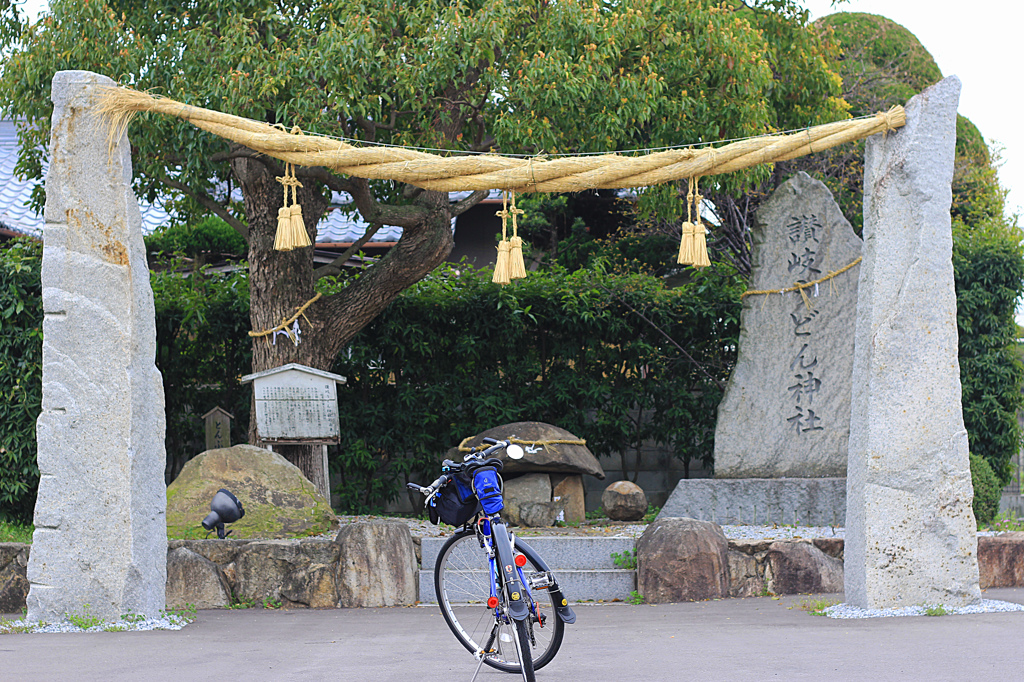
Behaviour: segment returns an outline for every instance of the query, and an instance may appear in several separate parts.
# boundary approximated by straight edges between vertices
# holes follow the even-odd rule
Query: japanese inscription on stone
[[[719,410],[715,444],[715,476],[725,478],[824,477],[845,475],[856,298],[856,269],[796,292],[752,296],[744,298],[738,360]],[[801,173],[782,185],[758,212],[752,232],[752,259],[750,290],[777,290],[816,281],[846,266],[860,255],[861,244],[823,184]]]

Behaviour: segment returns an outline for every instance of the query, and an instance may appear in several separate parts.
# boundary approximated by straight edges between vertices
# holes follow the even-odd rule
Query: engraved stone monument
[[[262,443],[271,449],[278,444],[320,444],[325,481],[314,481],[322,495],[329,499],[330,486],[327,477],[327,444],[337,443],[340,438],[340,423],[337,402],[337,384],[346,382],[346,377],[294,363],[288,364],[242,377],[241,383],[253,382],[258,436]]]
[[[737,363],[719,408],[715,437],[715,478],[843,477],[846,473],[850,404],[850,382],[857,295],[857,269],[853,268],[800,292],[754,295],[744,297]],[[825,185],[801,172],[779,187],[757,213],[752,235],[752,260],[750,291],[777,290],[820,279],[853,263],[861,254],[861,243]]]
[[[747,295],[743,303],[737,363],[719,408],[715,437],[715,479],[681,480],[662,510],[662,516],[682,516],[722,523],[799,523],[817,525],[842,525],[845,514],[846,474],[850,405],[850,389],[857,294],[857,262],[863,246],[824,184],[801,172],[780,186],[758,211],[752,231],[752,275],[748,291],[777,292]],[[829,277],[800,291],[778,291]]]
[[[108,127],[95,111],[98,86],[115,85],[109,78],[84,71],[62,71],[53,76],[51,97],[54,105],[46,196],[42,279],[44,308],[42,410],[37,423],[39,486],[34,518],[35,529],[27,573],[30,589],[27,601],[27,620],[57,622],[88,607],[91,615],[115,621],[128,611],[157,618],[165,603],[166,563],[164,400],[161,377],[154,363],[156,346],[153,298],[141,229],[141,217],[131,186],[132,170],[129,141],[123,135],[112,150],[108,148]]]
[[[866,609],[924,604],[965,605],[980,601],[975,518],[972,511],[973,491],[968,459],[968,440],[962,416],[950,219],[951,187],[960,81],[952,76],[912,98],[906,107],[907,125],[885,137],[877,135],[868,140],[864,176],[865,257],[860,274],[851,416],[845,557],[845,593],[847,602]]]

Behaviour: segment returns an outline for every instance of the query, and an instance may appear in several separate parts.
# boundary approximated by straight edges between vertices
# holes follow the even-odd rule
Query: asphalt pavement
[[[538,681],[796,680],[950,680],[1019,681],[1024,679],[1024,612],[841,620],[809,615],[800,605],[818,600],[842,601],[842,594],[735,599],[666,605],[576,604],[577,624],[567,627],[563,645],[552,663],[537,673]],[[457,643],[434,605],[404,608],[315,610],[200,610],[195,621],[180,631],[0,635],[0,680],[39,681],[226,681],[297,680],[470,682],[477,662]],[[1024,588],[986,590],[984,598],[1024,603]],[[484,667],[477,679],[481,682],[513,682],[521,678]]]

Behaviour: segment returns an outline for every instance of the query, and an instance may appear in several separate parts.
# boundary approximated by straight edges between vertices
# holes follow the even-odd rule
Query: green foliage
[[[1024,401],[1021,391],[1024,369],[1015,351],[1017,329],[1014,316],[1017,301],[1024,291],[1024,248],[1019,231],[1001,221],[989,221],[971,229],[958,219],[954,221],[953,264],[957,298],[957,316],[964,419],[969,436],[971,452],[985,459],[1002,482],[1007,483],[1011,478],[1010,462],[1020,446],[1021,432],[1016,416]]]
[[[637,558],[635,549],[628,549],[620,553],[616,552],[611,553],[611,557],[615,565],[621,569],[634,570],[637,568]]]
[[[810,615],[815,616],[827,616],[827,609],[838,602],[826,599],[805,599],[795,607],[806,612]]]
[[[14,542],[26,544],[31,544],[33,539],[34,527],[31,523],[22,523],[15,521],[0,521],[0,542]]]
[[[103,619],[97,616],[93,616],[90,612],[91,605],[87,603],[83,605],[81,614],[67,613],[64,615],[70,623],[83,630],[88,630],[103,624]]]
[[[985,459],[972,452],[970,456],[970,468],[974,492],[973,509],[976,521],[979,525],[988,524],[994,519],[999,510],[1002,487],[998,478]]]
[[[215,274],[201,270],[185,276],[172,270],[151,274],[156,309],[157,365],[163,376],[167,420],[166,447],[168,461],[166,479],[171,482],[188,459],[205,450],[205,433],[202,415],[218,405],[232,414],[231,443],[248,443],[248,420],[251,390],[239,384],[239,378],[251,371],[251,345],[249,337],[249,305],[247,273],[243,268],[231,273]]]
[[[645,601],[645,597],[636,590],[632,590],[627,600],[628,603],[634,605],[642,605]]]
[[[173,254],[186,256],[193,259],[216,257],[231,257],[237,259],[244,258],[247,248],[245,240],[239,233],[220,218],[213,216],[208,216],[194,225],[182,224],[173,224],[144,237],[148,254],[161,253],[168,256]]]
[[[998,532],[1015,532],[1024,531],[1024,519],[1018,518],[1016,514],[1013,510],[1007,510],[996,515],[991,524],[985,526],[983,529]],[[982,528],[981,523],[978,528]]]
[[[36,459],[36,421],[41,409],[42,313],[40,272],[42,243],[30,240],[16,240],[0,250],[0,519],[28,522],[32,517],[39,475]]]
[[[366,511],[398,494],[406,481],[434,475],[440,455],[465,437],[502,423],[534,421],[553,423],[586,440],[596,456],[623,456],[647,439],[667,445],[682,459],[711,465],[715,417],[724,382],[734,364],[739,310],[740,278],[723,266],[702,271],[686,286],[666,291],[658,279],[638,274],[604,275],[589,270],[537,272],[505,289],[490,283],[490,273],[462,266],[442,268],[406,292],[355,338],[349,355],[341,358],[333,370],[349,379],[339,390],[339,407],[343,415],[342,443],[331,461],[343,511]],[[685,353],[629,309],[640,311],[684,349]]]
[[[948,615],[952,613],[939,603],[938,605],[926,606],[924,610],[924,615],[929,616],[941,616]]]

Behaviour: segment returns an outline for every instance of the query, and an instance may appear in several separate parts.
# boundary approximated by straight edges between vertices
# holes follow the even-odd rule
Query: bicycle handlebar
[[[487,466],[492,466],[500,471],[503,467],[503,461],[489,456],[493,453],[510,445],[510,440],[499,441],[495,439],[484,437],[483,441],[492,445],[479,453],[471,451],[463,463],[459,464],[446,459],[444,465],[455,472],[465,471],[467,473],[471,473],[476,469]],[[450,473],[444,473],[428,486],[424,487],[412,482],[407,483],[407,488],[419,492],[425,496],[425,506],[429,506],[430,500],[435,493],[450,482],[454,474]]]

